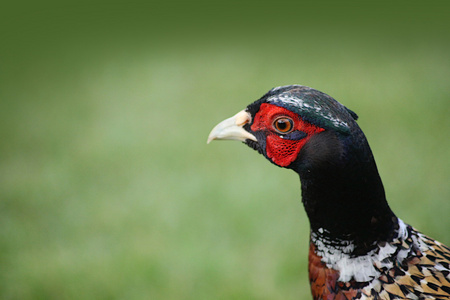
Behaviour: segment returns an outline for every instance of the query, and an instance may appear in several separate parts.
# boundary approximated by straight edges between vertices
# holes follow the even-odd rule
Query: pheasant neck
[[[342,157],[348,157],[347,161],[342,159],[338,162],[313,165],[296,170],[300,175],[302,194],[302,200],[310,222],[312,233],[318,233],[332,243],[351,242],[354,246],[354,255],[367,253],[372,248],[376,242],[388,241],[392,238],[397,222],[397,218],[391,210],[386,200],[383,185],[371,152],[367,145],[366,151],[346,151]]]

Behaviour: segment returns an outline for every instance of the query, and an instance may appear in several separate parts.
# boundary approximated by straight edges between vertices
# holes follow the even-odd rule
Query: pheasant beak
[[[248,139],[250,140],[257,141],[254,135],[245,130],[243,126],[251,121],[251,115],[244,110],[243,110],[238,113],[232,117],[225,120],[221,122],[214,127],[209,135],[207,142],[209,144],[213,139],[222,140],[233,140],[244,141]]]

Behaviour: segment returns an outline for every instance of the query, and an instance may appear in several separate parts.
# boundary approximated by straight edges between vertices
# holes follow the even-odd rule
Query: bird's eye
[[[274,122],[273,125],[276,131],[283,134],[289,133],[293,128],[293,120],[287,117],[279,117],[281,118],[277,118]]]

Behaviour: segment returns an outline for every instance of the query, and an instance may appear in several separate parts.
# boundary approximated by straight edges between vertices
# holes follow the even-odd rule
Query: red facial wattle
[[[296,159],[300,151],[312,135],[324,131],[324,129],[309,123],[301,119],[301,117],[297,114],[284,108],[271,104],[263,103],[254,118],[251,128],[252,131],[263,131],[266,136],[266,154],[274,163],[282,167],[287,167]],[[304,133],[306,136],[300,139],[289,139],[287,135],[286,136],[276,131],[273,125],[276,119],[284,116],[288,117],[293,120],[293,131],[298,131]]]

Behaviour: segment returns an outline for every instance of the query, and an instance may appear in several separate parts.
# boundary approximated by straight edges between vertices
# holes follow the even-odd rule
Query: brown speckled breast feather
[[[402,241],[395,240],[392,244],[398,248],[397,253],[402,250],[408,250],[408,256],[400,262],[395,255],[394,267],[390,269],[385,269],[375,266],[380,272],[380,276],[371,282],[358,282],[354,281],[344,282],[339,282],[339,271],[329,268],[321,261],[321,257],[317,255],[315,245],[311,243],[309,255],[309,275],[313,299],[420,299],[450,299],[450,248],[420,233],[408,226],[409,237]]]

